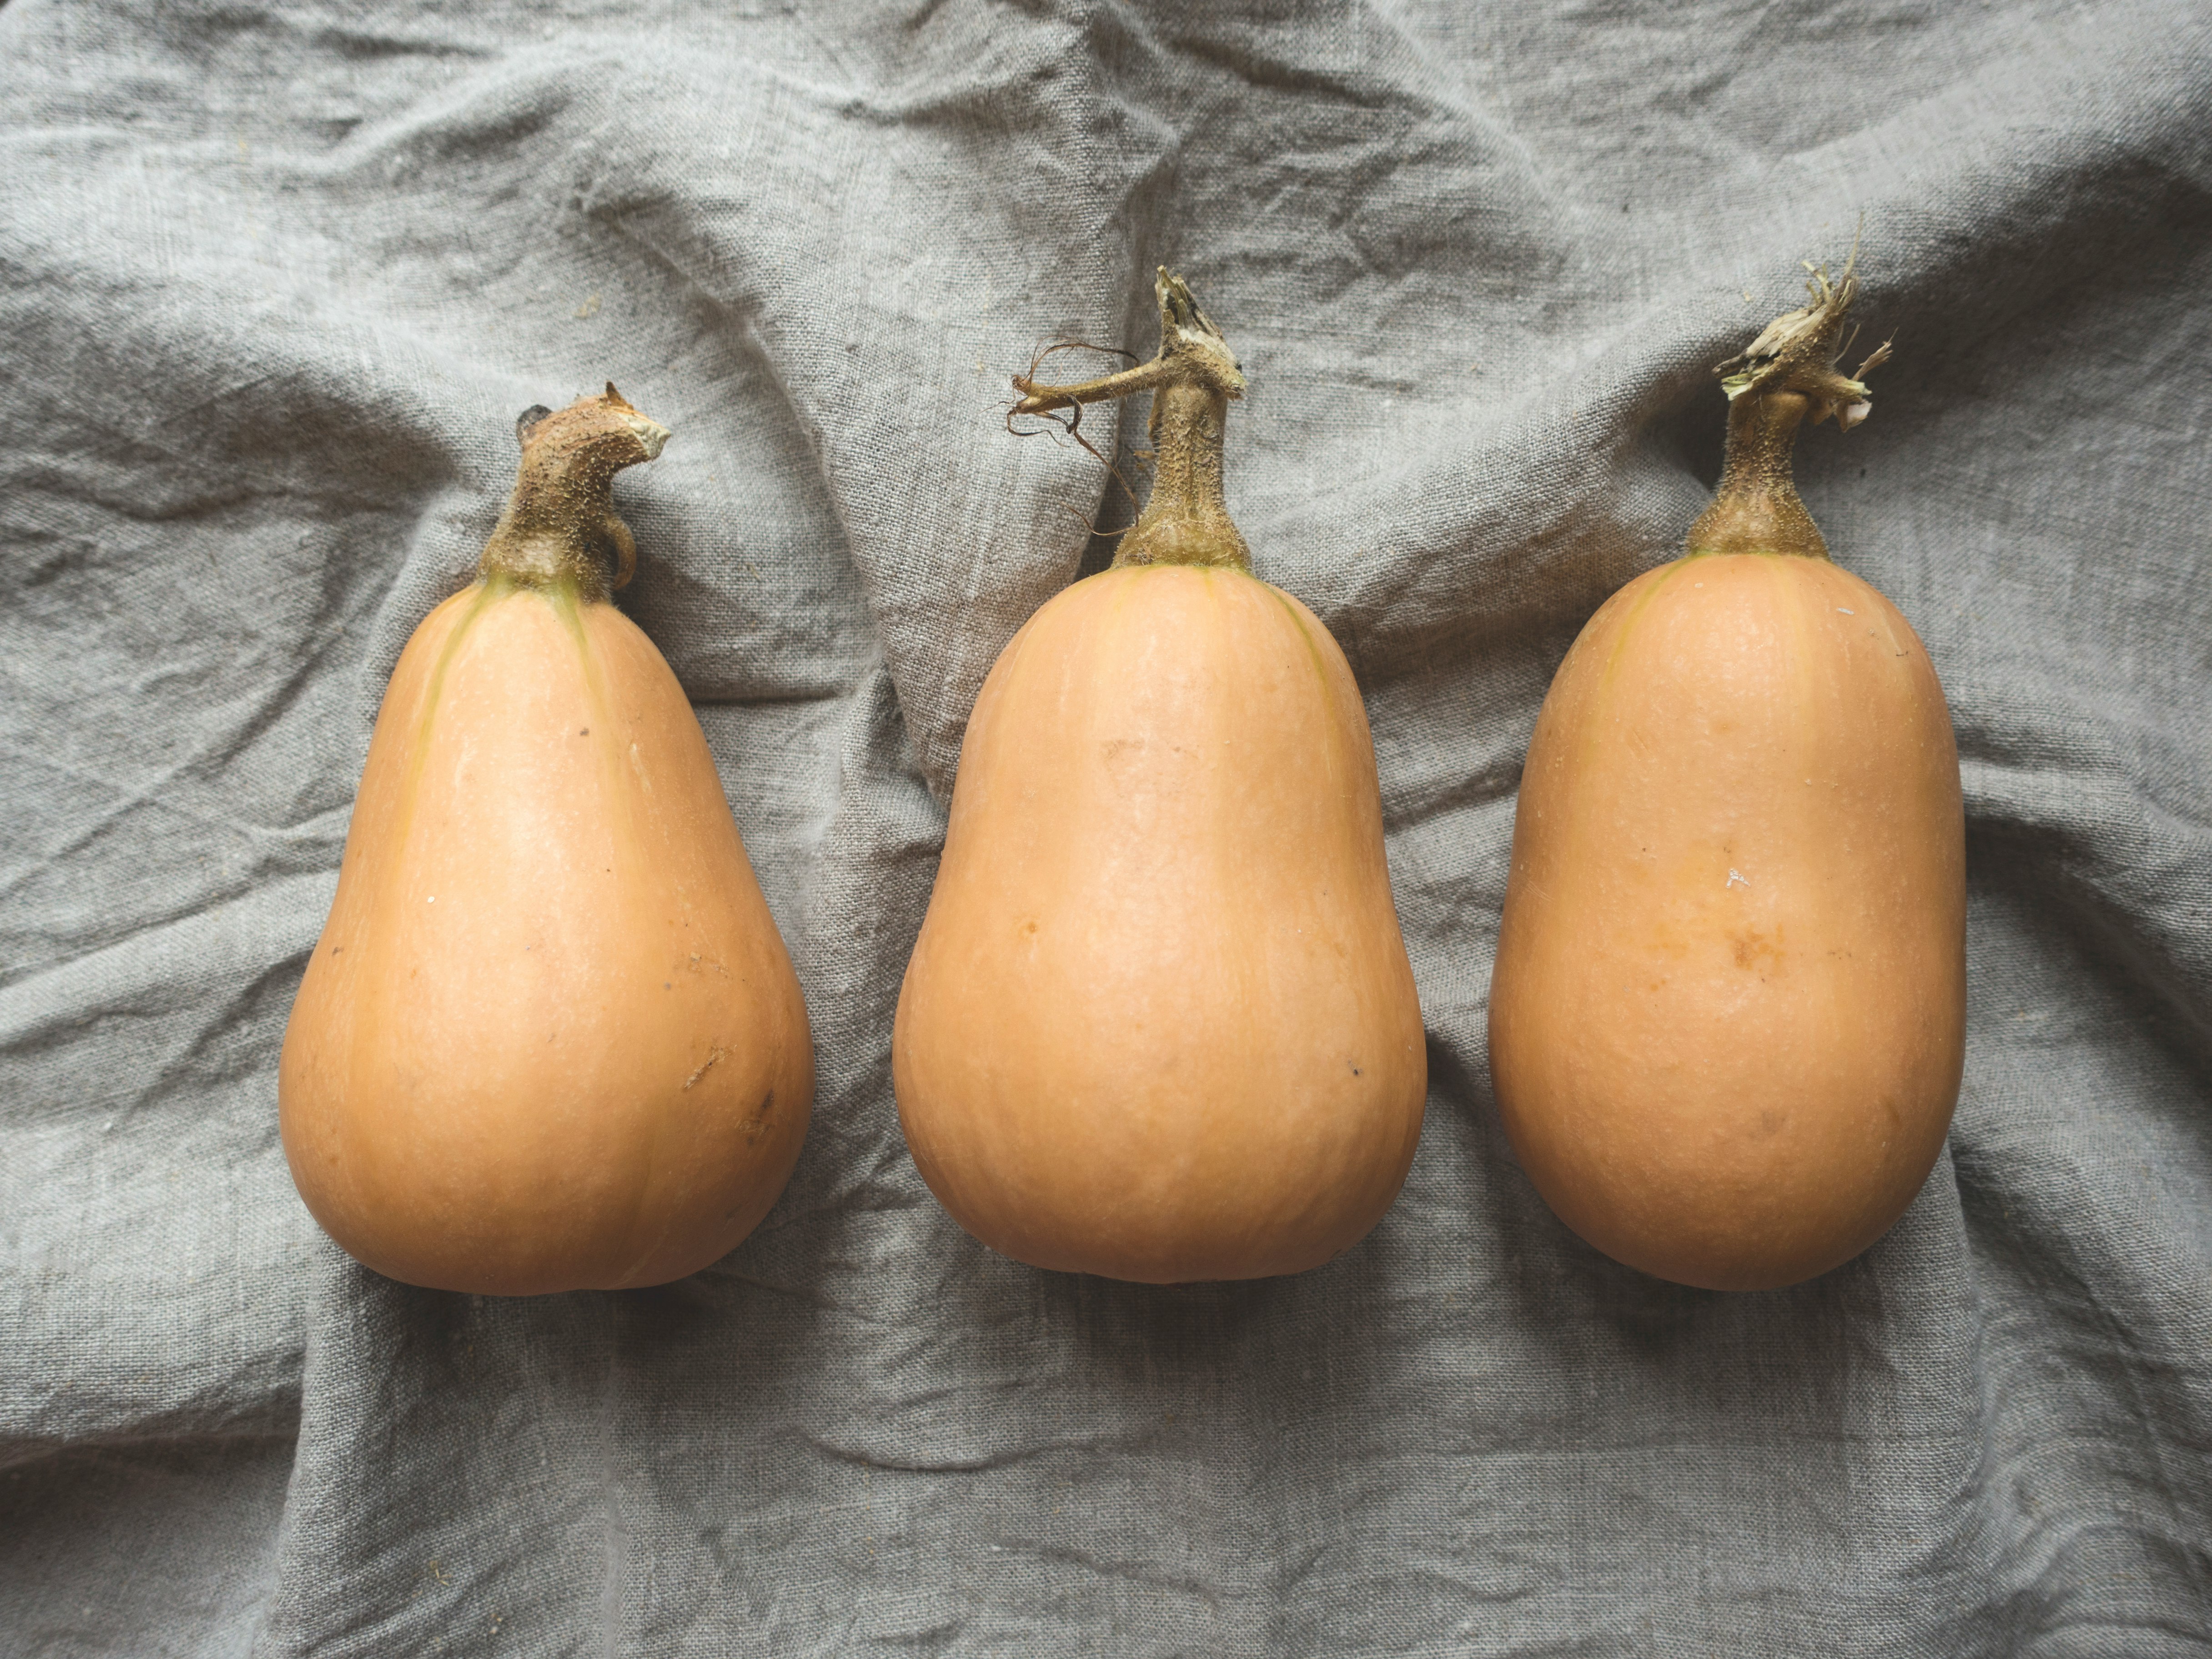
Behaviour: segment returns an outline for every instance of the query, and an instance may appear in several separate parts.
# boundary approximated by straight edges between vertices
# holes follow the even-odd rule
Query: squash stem
[[[1856,376],[1845,377],[1834,366],[1846,315],[1856,293],[1856,247],[1840,280],[1832,285],[1824,270],[1813,271],[1807,305],[1773,320],[1743,353],[1716,367],[1730,405],[1725,465],[1713,500],[1692,526],[1686,540],[1687,553],[1766,553],[1826,558],[1829,550],[1794,485],[1793,465],[1796,435],[1809,415],[1814,424],[1833,416],[1843,431],[1860,423],[1871,410],[1871,394],[1862,378],[1891,356],[1887,341],[1862,364]]]
[[[1245,382],[1223,336],[1197,305],[1186,283],[1161,267],[1155,281],[1163,331],[1159,353],[1151,362],[1091,381],[1061,386],[1045,386],[1017,375],[1013,387],[1024,395],[1012,413],[1031,415],[1151,391],[1155,394],[1149,428],[1156,459],[1153,489],[1139,520],[1122,538],[1112,565],[1179,564],[1251,569],[1249,549],[1224,506],[1223,451],[1227,403],[1243,395]]]
[[[617,471],[658,457],[670,434],[623,399],[611,381],[603,397],[583,397],[556,415],[540,407],[524,412],[517,428],[523,452],[514,489],[479,561],[479,575],[536,588],[569,585],[584,603],[602,603],[632,577],[635,557],[635,538],[614,510],[611,485]]]
[[[1793,465],[1796,438],[1809,404],[1802,394],[1785,391],[1739,398],[1730,407],[1723,473],[1713,499],[1690,531],[1686,545],[1690,553],[1773,553],[1828,558],[1825,540],[1794,486]]]

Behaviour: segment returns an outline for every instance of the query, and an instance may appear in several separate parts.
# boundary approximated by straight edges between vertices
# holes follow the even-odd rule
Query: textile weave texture
[[[15,1655],[1880,1656],[2148,1659],[2212,1652],[2212,17],[2176,0],[1707,0],[1679,5],[771,3],[10,0],[0,33],[0,1647]],[[1312,605],[1350,656],[1375,730],[1393,877],[1429,1034],[1429,1115],[1406,1191],[1372,1237],[1324,1269],[1276,1281],[1161,1290],[1033,1271],[983,1250],[929,1198],[900,1137],[888,1066],[892,1006],[929,891],[969,709],[994,657],[1039,603],[1102,561],[1127,504],[1080,447],[1004,430],[1008,376],[1061,337],[1152,349],[1152,274],[1186,273],[1250,380],[1229,422],[1229,497],[1262,575]],[[1558,1224],[1514,1162],[1488,1084],[1486,1004],[1522,758],[1552,670],[1608,592],[1675,552],[1717,474],[1725,406],[1711,373],[1860,237],[1866,342],[1895,334],[1867,426],[1805,434],[1798,477],[1838,560],[1893,598],[1925,638],[1954,713],[1968,809],[1971,1015],[1965,1083],[1948,1151],[1905,1220],[1863,1258],[1793,1291],[1732,1296],[1671,1287],[1609,1262]],[[714,1268],[658,1291],[501,1301],[404,1288],[353,1265],[295,1198],[276,1132],[276,1060],[292,994],[328,906],[372,718],[410,630],[469,575],[514,476],[515,415],[612,380],[676,437],[617,486],[641,559],[623,599],[692,696],[812,1010],[821,1085],[797,1175],[759,1232]],[[1131,462],[1143,408],[1092,410],[1084,433]]]

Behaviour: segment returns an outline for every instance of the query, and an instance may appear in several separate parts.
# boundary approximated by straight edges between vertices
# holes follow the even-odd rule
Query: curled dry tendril
[[[1111,459],[1079,432],[1085,404],[1071,402],[1059,409],[1040,410],[1027,406],[1033,399],[1026,397],[1008,407],[1004,421],[1005,429],[1017,439],[1043,435],[1048,427],[1066,434],[1103,465],[1127,499],[1133,514],[1141,506],[1132,483]],[[1036,385],[1043,365],[1055,354],[1072,349],[1087,350],[1121,358],[1133,363],[1139,360],[1135,352],[1072,340],[1054,343],[1034,354],[1026,374],[1017,380],[1017,387]],[[1102,531],[1097,520],[1077,514],[1091,536],[1119,537],[1133,526]],[[1012,424],[1018,416],[1043,420],[1047,426],[1022,429]]]

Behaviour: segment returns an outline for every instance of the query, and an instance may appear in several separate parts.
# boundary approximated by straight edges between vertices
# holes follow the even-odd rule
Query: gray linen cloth
[[[2212,31],[2185,3],[1378,4],[441,4],[15,0],[0,11],[0,1649],[12,1655],[2200,1655],[2212,1650]],[[1430,1032],[1430,1115],[1404,1196],[1370,1239],[1325,1269],[1277,1282],[1159,1290],[1036,1272],[985,1252],[933,1203],[902,1146],[888,1073],[890,1024],[979,681],[1024,617],[1105,553],[1085,524],[1127,512],[1091,456],[1001,429],[1008,374],[1062,336],[1151,350],[1150,273],[1186,271],[1250,376],[1230,422],[1229,495],[1262,574],[1315,607],[1355,665],[1376,731],[1394,879]],[[1669,1287],[1605,1261],[1551,1217],[1504,1143],[1486,1079],[1486,1000],[1520,762],[1549,672],[1607,593],[1674,551],[1717,471],[1724,408],[1709,369],[1796,297],[1800,258],[1838,264],[1863,223],[1865,344],[1896,333],[1867,427],[1805,434],[1799,477],[1839,560],[1894,598],[1924,635],[1955,711],[1970,816],[1972,1036],[1950,1150],[1894,1233],[1856,1262],[1790,1291],[1730,1297]],[[656,1291],[499,1301],[403,1288],[352,1265],[294,1196],[276,1134],[275,1059],[295,986],[327,906],[372,716],[410,629],[468,574],[513,477],[515,414],[611,379],[676,438],[617,486],[641,559],[624,601],[689,688],[812,1006],[822,1085],[796,1178],[759,1233],[714,1269]],[[1143,408],[1093,411],[1085,434],[1141,447]]]

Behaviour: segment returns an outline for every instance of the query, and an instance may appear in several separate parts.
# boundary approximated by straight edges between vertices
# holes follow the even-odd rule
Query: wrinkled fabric
[[[348,4],[14,0],[0,12],[0,1648],[27,1655],[2128,1656],[2212,1653],[2212,19],[2177,3],[1269,4]],[[1104,558],[1127,501],[1078,445],[1006,433],[1007,377],[1063,337],[1152,351],[1151,273],[1185,272],[1250,380],[1229,422],[1229,497],[1262,574],[1317,611],[1365,689],[1432,1078],[1422,1147],[1397,1206],[1358,1249],[1296,1279],[1164,1290],[1033,1271],[986,1252],[933,1204],[902,1146],[889,1076],[891,1011],[932,881],[966,715],[994,656],[1036,605]],[[1895,335],[1866,427],[1804,435],[1799,481],[1838,559],[1897,600],[1928,642],[1957,722],[1969,818],[1971,1016],[1965,1084],[1948,1151],[1905,1220],[1863,1258],[1793,1291],[1731,1296],[1668,1286],[1606,1261],[1553,1218],[1504,1141],[1486,1073],[1486,1002],[1521,761],[1549,673],[1606,594],[1675,551],[1718,471],[1724,404],[1710,373],[1860,238],[1864,343]],[[811,1007],[821,1083],[803,1160],[767,1223],[718,1267],[661,1290],[501,1301],[402,1287],[350,1263],[296,1200],[276,1132],[276,1060],[290,1000],[328,903],[373,714],[409,631],[468,575],[513,478],[515,413],[614,382],[676,437],[617,486],[641,559],[623,599],[692,696]],[[1143,407],[1091,410],[1083,432],[1136,477]]]

